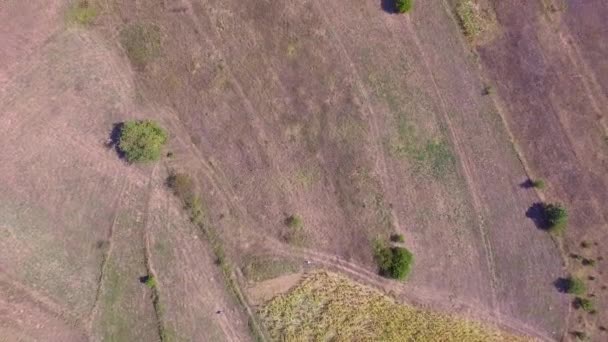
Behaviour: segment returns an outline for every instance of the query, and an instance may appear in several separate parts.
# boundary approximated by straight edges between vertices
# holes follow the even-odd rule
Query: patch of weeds
[[[587,298],[577,297],[576,297],[574,301],[574,305],[576,309],[581,309],[586,312],[590,312],[595,311],[595,305],[593,301]]]
[[[399,247],[390,247],[383,240],[376,239],[373,243],[373,254],[379,268],[380,273],[382,276],[394,279],[402,280],[406,278],[410,272],[413,261],[413,256],[410,251],[405,248]]]
[[[99,12],[97,8],[91,4],[89,0],[79,0],[71,4],[68,9],[66,15],[66,19],[68,23],[86,26],[92,24],[97,17]]]
[[[483,28],[482,22],[479,16],[478,11],[475,4],[472,0],[462,0],[458,2],[456,7],[456,11],[459,21],[464,32],[466,36],[470,37],[474,37],[478,35],[482,32]]]
[[[172,171],[167,178],[166,184],[173,192],[180,199],[185,202],[189,198],[193,197],[194,189],[194,183],[192,179],[188,174]]]
[[[545,184],[544,180],[540,179],[536,179],[538,180],[532,180],[530,183],[531,186],[538,189],[544,189],[546,184]]]
[[[569,333],[578,341],[587,341],[588,339],[588,334],[582,331],[573,331]]]
[[[253,256],[244,268],[243,266],[243,273],[249,280],[257,282],[272,279],[287,274],[299,272],[301,268],[300,263],[294,260],[284,258],[264,256]]]
[[[147,64],[160,55],[161,49],[161,34],[160,27],[154,24],[136,23],[127,26],[120,31],[120,41],[129,59],[134,66],[139,69],[143,69]]]
[[[297,229],[302,228],[303,224],[301,217],[295,214],[293,215],[291,215],[285,219],[285,225],[290,228]]]
[[[185,208],[188,212],[190,218],[193,223],[198,224],[202,223],[204,215],[203,203],[201,198],[197,195],[194,195],[186,199],[185,204]]]
[[[288,229],[283,233],[283,239],[288,243],[297,246],[304,246],[307,240],[307,236],[303,226],[302,218],[297,215],[292,215],[287,217],[284,222]]]
[[[295,182],[305,189],[309,189],[310,187],[320,179],[320,170],[315,166],[309,166],[304,168],[297,171],[294,177]]]
[[[430,169],[431,174],[436,178],[441,178],[445,176],[447,172],[453,170],[455,162],[455,158],[449,146],[443,141],[435,142],[437,141],[429,141],[418,154],[417,159],[421,162],[426,162],[426,163]]]
[[[405,241],[403,234],[399,234],[395,233],[390,236],[390,240],[393,242],[400,243],[406,242]]]

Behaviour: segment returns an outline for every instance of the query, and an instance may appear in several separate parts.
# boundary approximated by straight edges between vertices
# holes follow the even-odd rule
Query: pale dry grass
[[[353,282],[346,278],[333,273],[319,272],[309,276],[298,286],[288,294],[276,297],[264,306],[259,313],[272,339],[283,341],[447,341],[527,341],[528,339],[507,334],[498,330],[469,321],[426,311],[399,304],[376,290]]]

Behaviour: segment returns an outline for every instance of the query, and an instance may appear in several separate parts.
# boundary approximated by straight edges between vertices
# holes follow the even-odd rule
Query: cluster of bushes
[[[380,273],[382,276],[400,280],[404,279],[409,275],[413,261],[413,256],[411,252],[405,248],[401,247],[391,246],[380,240],[376,240],[374,243],[374,256],[379,268]]]

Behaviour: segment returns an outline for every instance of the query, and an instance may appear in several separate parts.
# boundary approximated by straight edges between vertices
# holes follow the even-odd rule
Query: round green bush
[[[581,295],[585,293],[586,289],[585,285],[583,281],[577,278],[573,277],[569,277],[566,281],[566,292],[577,295]]]
[[[388,274],[391,278],[398,279],[405,279],[409,274],[411,269],[411,265],[413,261],[413,257],[412,253],[408,250],[404,248],[400,247],[391,247],[392,257],[392,261],[389,269],[388,270]]]
[[[124,123],[121,129],[118,147],[125,157],[130,162],[144,162],[158,160],[160,157],[162,149],[168,138],[165,130],[152,120],[142,120],[140,121],[129,121]]]
[[[547,227],[550,232],[560,233],[565,230],[568,220],[568,214],[566,209],[560,204],[544,204],[543,209],[545,219],[547,222]]]
[[[396,0],[396,8],[399,13],[405,13],[410,11],[412,7],[413,3],[413,0]]]

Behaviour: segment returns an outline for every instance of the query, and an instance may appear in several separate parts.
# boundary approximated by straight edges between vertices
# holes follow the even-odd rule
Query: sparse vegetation
[[[591,312],[595,311],[595,305],[592,300],[591,300],[587,298],[577,297],[574,302],[575,308],[584,310],[586,312]]]
[[[545,183],[542,179],[538,179],[536,180],[532,180],[530,184],[531,184],[532,187],[539,189],[544,189],[545,187]]]
[[[166,185],[171,188],[176,196],[186,202],[187,199],[193,197],[194,187],[192,178],[188,174],[176,172],[171,172],[167,179]]]
[[[585,293],[586,289],[586,287],[584,283],[581,279],[574,277],[570,277],[566,279],[565,285],[565,289],[567,293],[575,294],[576,295],[581,295]]]
[[[288,229],[283,235],[283,238],[287,243],[298,246],[302,246],[305,245],[307,238],[306,233],[303,226],[303,222],[301,217],[297,215],[292,215],[287,217],[284,222]]]
[[[413,261],[413,255],[406,248],[398,247],[391,247],[382,241],[380,240],[374,240],[374,255],[381,274],[383,276],[395,279],[402,280],[406,278],[410,272]]]
[[[327,340],[329,336],[335,341],[445,341],[450,342],[473,341],[525,341],[526,339],[513,336],[467,321],[398,304],[393,300],[374,289],[355,283],[344,277],[335,274],[322,272],[309,275],[294,289],[288,293],[274,298],[259,311],[260,317],[266,326],[271,340],[284,341],[320,341]]]
[[[463,31],[465,35],[470,39],[474,39],[476,38],[488,29],[488,19],[483,16],[478,4],[471,0],[460,0],[456,6],[456,13]]]
[[[302,218],[297,215],[291,215],[285,219],[285,224],[290,228],[302,228],[303,224],[302,223]]]
[[[120,33],[120,40],[121,44],[125,50],[128,57],[133,65],[138,69],[142,69],[151,61],[160,55],[161,47],[161,38],[160,29],[157,25],[136,23],[123,28]]]
[[[162,149],[168,138],[166,131],[155,122],[150,120],[142,120],[140,121],[131,121],[125,122],[121,129],[118,147],[125,157],[130,162],[145,162],[159,160]]]
[[[401,243],[405,242],[405,240],[403,234],[398,234],[396,233],[391,235],[390,239],[392,242]]]
[[[275,278],[283,275],[297,272],[301,270],[300,263],[295,260],[277,257],[265,256],[256,256],[250,258],[248,263],[243,268],[243,273],[249,280],[256,281],[262,281]]]
[[[396,0],[396,9],[398,13],[405,13],[409,12],[412,8],[413,2],[413,0]]]
[[[482,94],[485,96],[490,95],[494,93],[494,90],[492,86],[487,85],[483,87]]]
[[[66,15],[68,23],[71,23],[85,26],[91,24],[96,18],[98,14],[98,9],[94,6],[87,0],[78,0],[71,4],[68,9]]]
[[[552,233],[559,234],[566,230],[568,219],[568,214],[565,208],[560,204],[543,204],[543,215],[546,222],[548,231]]]

